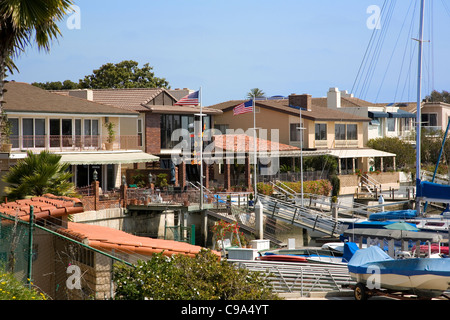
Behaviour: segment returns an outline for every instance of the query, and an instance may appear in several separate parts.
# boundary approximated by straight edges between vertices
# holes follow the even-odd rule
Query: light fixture
[[[96,170],[94,170],[93,175],[93,180],[96,181],[98,180],[98,174]]]

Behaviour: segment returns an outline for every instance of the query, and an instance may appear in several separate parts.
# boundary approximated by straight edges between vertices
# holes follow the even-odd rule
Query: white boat
[[[359,250],[355,253],[347,264],[351,278],[358,283],[370,289],[387,289],[404,293],[413,294],[420,297],[433,298],[442,295],[450,286],[450,259],[446,258],[422,258],[400,259],[393,259],[377,246],[373,246],[368,248]]]

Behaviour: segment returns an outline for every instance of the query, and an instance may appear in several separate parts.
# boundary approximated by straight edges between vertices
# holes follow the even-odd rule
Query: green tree
[[[397,167],[402,168],[410,168],[415,166],[415,149],[413,145],[396,137],[386,137],[380,138],[372,139],[367,142],[367,146],[374,149],[392,153],[396,154],[396,163]],[[393,165],[393,159],[389,157],[382,159],[386,165],[391,166]],[[377,158],[376,161],[380,161]]]
[[[168,82],[163,78],[155,77],[154,72],[152,72],[153,67],[150,67],[148,63],[144,64],[142,68],[138,68],[138,62],[131,60],[125,60],[116,64],[110,63],[103,64],[99,69],[94,70],[92,74],[87,76],[83,79],[80,79],[79,86],[81,88],[99,89],[116,88],[170,88]]]
[[[38,154],[34,154],[28,150],[26,158],[19,160],[15,166],[11,167],[9,171],[1,179],[9,185],[5,187],[6,197],[10,200],[22,199],[28,196],[39,196],[48,193],[56,195],[64,195],[71,196],[75,195],[74,186],[70,180],[72,173],[68,171],[71,166],[67,163],[60,163],[61,156],[47,151],[43,151]]]
[[[3,102],[4,83],[7,69],[12,73],[17,68],[12,59],[24,51],[27,46],[35,43],[40,50],[49,51],[51,42],[61,35],[58,25],[58,22],[62,20],[72,4],[72,0],[2,0],[0,3],[0,109],[2,108]]]
[[[113,278],[116,285],[115,300],[142,300],[146,299],[165,300],[260,300],[279,299],[272,292],[267,280],[256,272],[252,272],[247,269],[238,268],[225,260],[221,260],[209,250],[203,250],[194,257],[181,255],[165,256],[161,253],[153,255],[149,261],[139,261],[135,267],[116,264],[113,271]]]
[[[265,93],[260,89],[258,88],[254,88],[249,91],[247,95],[247,98],[251,99],[260,97],[264,97]]]
[[[450,103],[450,94],[448,91],[444,90],[441,92],[439,92],[435,90],[434,90],[429,94],[431,95],[426,96],[424,100],[426,101],[433,102],[439,102]]]
[[[69,80],[62,81],[64,82],[58,81],[41,83],[37,82],[33,82],[32,85],[39,87],[45,90],[64,90],[77,89],[79,88],[79,84]]]

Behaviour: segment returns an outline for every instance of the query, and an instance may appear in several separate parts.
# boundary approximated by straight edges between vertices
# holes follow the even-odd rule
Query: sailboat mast
[[[424,9],[425,0],[421,0],[420,16],[419,37],[418,41],[419,45],[418,50],[418,66],[417,89],[417,100],[416,123],[416,193],[420,185],[421,159],[421,102],[422,75],[423,36]],[[416,196],[416,205],[417,215],[420,216],[420,200],[419,201]]]

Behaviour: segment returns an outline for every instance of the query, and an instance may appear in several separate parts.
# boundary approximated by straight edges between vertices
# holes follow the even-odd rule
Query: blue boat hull
[[[428,258],[400,259],[396,260],[384,255],[376,256],[380,253],[375,250],[382,250],[377,247],[371,247],[367,249],[359,250],[358,255],[355,259],[351,259],[348,265],[349,273],[354,281],[364,283],[370,289],[387,289],[415,294],[424,297],[435,297],[439,296],[450,287],[450,259],[446,258]],[[363,252],[369,249],[372,251]],[[377,257],[380,260],[376,261]]]

